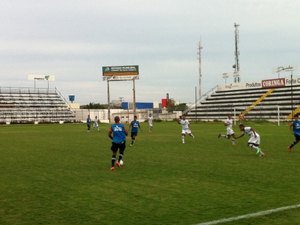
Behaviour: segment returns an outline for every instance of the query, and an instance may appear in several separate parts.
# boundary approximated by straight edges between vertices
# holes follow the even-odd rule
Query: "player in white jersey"
[[[93,128],[97,130],[98,132],[99,130],[98,118],[96,115],[95,118]]]
[[[239,138],[245,135],[246,134],[250,137],[248,141],[248,146],[256,150],[256,154],[259,154],[259,156],[264,156],[264,154],[260,148],[260,136],[254,129],[250,127],[246,127],[242,124],[240,124],[239,127],[242,132],[244,132],[239,136],[235,138]]]
[[[182,127],[182,133],[181,131],[182,137],[182,141],[183,145],[185,142],[185,138],[186,134],[187,134],[193,138],[194,138],[194,136],[191,131],[189,127],[189,121],[184,117],[186,116],[180,116],[178,120],[178,122]]]
[[[232,144],[235,145],[235,138],[236,140],[235,134],[233,130],[233,120],[231,114],[229,114],[227,118],[224,122],[224,124],[226,127],[226,134],[220,134],[219,133],[218,138],[223,137],[227,139],[231,139]]]
[[[152,114],[149,114],[148,118],[148,122],[149,132],[151,132],[153,127],[153,118]]]

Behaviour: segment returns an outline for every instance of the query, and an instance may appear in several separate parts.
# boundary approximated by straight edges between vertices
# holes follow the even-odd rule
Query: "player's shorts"
[[[192,133],[190,129],[184,129],[186,130],[182,130],[182,134],[191,134]]]
[[[132,138],[137,136],[138,132],[131,132],[131,136]]]
[[[294,134],[295,139],[298,143],[300,140],[300,135]]]
[[[248,145],[254,144],[252,145],[259,146],[260,144],[260,136],[258,135],[255,136],[257,137],[251,136],[250,139],[248,141]]]
[[[119,148],[120,152],[124,152],[126,146],[126,142],[125,141],[121,143],[116,143],[112,142],[111,150],[114,152],[117,152]]]
[[[232,128],[228,128],[226,129],[227,131],[227,136],[230,136],[234,134],[234,132]]]

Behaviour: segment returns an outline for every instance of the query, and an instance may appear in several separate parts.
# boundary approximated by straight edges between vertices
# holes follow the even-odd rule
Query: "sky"
[[[140,78],[136,82],[136,102],[160,102],[167,94],[178,103],[194,103],[196,86],[198,89],[199,73],[198,46],[200,40],[203,47],[201,52],[202,68],[201,91],[204,93],[217,85],[224,84],[223,73],[232,73],[234,61],[234,23],[239,24],[239,54],[241,82],[248,82],[278,77],[274,71],[276,67],[292,65],[295,69],[294,74],[298,75],[300,68],[300,1],[293,0],[124,0],[0,0],[0,87],[34,87],[34,82],[26,80],[29,74],[56,76],[54,81],[50,83],[50,88],[56,87],[67,100],[69,95],[75,95],[75,102],[82,104],[94,103],[107,104],[107,84],[102,78],[102,66],[139,65]],[[110,82],[110,100],[121,99],[132,102],[132,81]],[[47,88],[47,81],[36,81],[36,88]],[[226,82],[229,83],[233,80],[231,76]],[[282,73],[282,77],[289,75]]]

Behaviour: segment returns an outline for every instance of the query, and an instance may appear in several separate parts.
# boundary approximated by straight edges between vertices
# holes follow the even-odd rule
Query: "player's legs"
[[[259,146],[260,144],[260,136],[258,135],[255,137],[251,137],[248,142],[248,146],[251,148],[256,150],[256,154],[259,154],[259,156],[264,156],[264,154],[260,148]]]
[[[182,130],[181,136],[182,140],[183,145],[185,142],[185,137],[186,133],[185,130]]]
[[[136,139],[137,133],[136,132],[132,132],[131,135],[131,142],[130,146],[134,145]]]
[[[113,142],[111,147],[112,153],[111,166],[111,170],[114,170],[115,168],[116,157],[118,149],[118,144],[114,143]]]
[[[295,140],[294,141],[288,148],[289,151],[292,151],[292,149],[300,140],[300,136],[298,135],[293,135],[295,136]]]
[[[235,145],[235,142],[236,138],[234,133],[230,134],[232,135],[229,135],[228,139],[230,139],[232,143],[232,145]]]
[[[186,133],[193,138],[194,138],[194,136],[191,131],[192,130],[187,130]]]
[[[119,166],[121,166],[120,162],[123,158],[125,149],[126,147],[126,143],[124,142],[120,144],[119,147],[120,151],[119,149],[119,155],[117,163],[117,166],[121,167]]]

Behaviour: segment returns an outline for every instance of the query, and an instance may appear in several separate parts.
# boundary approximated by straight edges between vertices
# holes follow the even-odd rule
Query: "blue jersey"
[[[111,130],[113,134],[113,137],[112,142],[117,143],[121,143],[126,141],[126,131],[124,125],[125,124],[121,124],[117,123],[119,124],[114,124],[111,126]]]
[[[137,133],[138,131],[138,129],[140,125],[139,126],[139,121],[135,120],[134,119],[131,123],[131,132],[133,133]]]
[[[300,120],[294,120],[292,123],[293,131],[294,135],[300,136]]]

